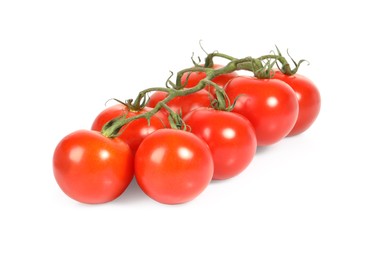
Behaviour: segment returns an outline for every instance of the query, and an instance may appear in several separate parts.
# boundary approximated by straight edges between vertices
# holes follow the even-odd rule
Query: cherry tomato
[[[172,129],[160,129],[145,138],[139,147],[135,157],[135,177],[141,189],[151,198],[161,203],[168,204],[176,204],[188,202],[197,197],[207,187],[211,180],[213,175],[213,160],[208,146],[199,138],[193,134],[185,131]]]
[[[213,179],[227,179],[237,175],[245,169],[251,162],[255,154],[257,146],[257,141],[253,127],[247,118],[237,113],[215,110],[211,108],[202,108],[189,112],[183,119],[187,125],[191,127],[191,132],[193,133],[205,141],[208,145],[212,153],[214,165],[214,172]]]
[[[152,116],[149,122],[144,118],[138,119],[133,121],[126,125],[121,129],[122,133],[119,137],[124,141],[128,143],[134,154],[136,151],[139,145],[144,138],[155,130],[164,128],[169,125],[166,116],[162,113],[156,113],[156,115]],[[139,111],[131,111],[126,105],[118,104],[107,108],[100,113],[95,119],[92,125],[91,129],[94,130],[101,131],[102,127],[109,121],[119,116],[127,114],[126,116],[127,118],[142,114],[152,109],[148,107],[143,108]]]
[[[251,122],[255,130],[258,146],[264,146],[274,144],[289,134],[296,122],[298,114],[298,101],[295,93],[289,85],[281,80],[273,79],[259,79],[252,77],[241,76],[235,78],[228,82],[225,88],[226,93],[232,103],[239,96],[233,111],[243,115]]]
[[[94,204],[112,201],[123,193],[133,178],[133,156],[130,147],[124,142],[118,138],[111,139],[104,136],[99,132],[86,130],[79,130],[68,135],[61,140],[55,149],[53,157],[53,166],[54,176],[58,184],[64,193],[73,199],[80,202]]]
[[[205,90],[200,90],[200,91],[184,96],[176,97],[166,104],[174,111],[178,113],[182,113],[182,116],[187,114],[189,112],[200,107],[211,107],[211,102],[213,98],[210,93]],[[156,92],[151,95],[149,101],[147,105],[154,108],[157,104],[159,102],[166,98],[167,94],[166,92],[160,92]],[[167,114],[166,110],[162,109],[160,110]]]
[[[182,76],[181,80],[181,84],[186,88],[191,88],[197,85],[200,81],[206,77],[206,73],[204,72],[193,72],[189,73],[184,73]],[[212,79],[212,81],[222,87],[224,87],[227,82],[232,79],[238,76],[239,75],[235,72],[230,72],[232,73],[222,74]],[[204,88],[208,91],[214,96],[216,91],[214,87],[210,85],[208,85]],[[218,69],[223,67],[224,66],[218,64],[214,64],[212,69]],[[188,79],[186,83],[186,81],[188,75]]]
[[[148,107],[154,108],[158,103],[166,98],[168,94],[167,92],[159,91],[155,91],[155,92],[151,94],[149,100],[147,104]],[[160,111],[165,114],[167,114],[167,111],[163,109],[160,110]]]
[[[319,113],[321,104],[321,99],[319,91],[313,82],[307,78],[301,75],[297,74],[290,76],[286,75],[279,71],[275,71],[274,78],[281,80],[285,82],[290,85],[295,92],[298,100],[299,106],[299,112],[297,120],[295,125],[291,131],[287,136],[293,136],[301,133],[308,129],[313,123],[316,119]]]

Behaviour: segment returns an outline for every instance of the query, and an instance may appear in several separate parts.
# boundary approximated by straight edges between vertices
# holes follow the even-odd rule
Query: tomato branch
[[[163,91],[168,93],[165,99],[157,103],[155,107],[148,112],[131,117],[128,118],[124,115],[113,119],[106,123],[103,127],[101,133],[105,136],[111,138],[118,137],[120,130],[124,125],[128,124],[133,121],[141,118],[145,118],[149,119],[154,115],[162,108],[166,108],[170,113],[171,109],[167,107],[167,103],[176,97],[189,95],[193,93],[197,92],[201,90],[205,87],[206,83],[207,82],[201,81],[193,88],[179,90],[171,88],[159,88],[161,87],[151,88],[147,89],[140,92],[136,100],[140,100],[148,93],[154,91]],[[206,79],[212,79],[215,74],[207,72],[207,76]]]
[[[181,70],[177,73],[176,80],[176,84],[172,83],[169,76],[168,81],[172,87],[156,87],[146,89],[140,92],[135,100],[128,100],[125,104],[131,109],[138,110],[146,106],[147,102],[146,95],[151,92],[158,91],[167,92],[168,94],[162,101],[158,102],[156,106],[148,112],[128,118],[121,116],[106,123],[102,129],[102,134],[111,138],[116,137],[123,126],[135,120],[142,118],[150,119],[154,115],[163,108],[171,113],[173,124],[177,127],[181,126],[178,120],[178,115],[167,106],[167,103],[176,97],[189,95],[201,90],[208,84],[218,89],[218,86],[211,80],[220,75],[230,73],[239,70],[245,70],[253,72],[256,77],[261,78],[270,78],[273,65],[277,62],[280,62],[282,66],[281,71],[286,74],[290,75],[295,73],[300,65],[304,60],[302,60],[297,63],[293,60],[296,68],[291,70],[290,65],[277,48],[278,54],[274,54],[264,55],[258,58],[247,57],[239,59],[233,57],[222,53],[216,52],[207,55],[205,62],[205,66],[196,66]],[[186,73],[191,73],[193,72],[202,72],[206,74],[205,78],[201,80],[197,85],[192,88],[185,88],[182,84],[182,76]],[[229,60],[226,66],[216,69],[211,68],[213,65],[213,57],[220,57]],[[224,109],[226,99],[225,94],[221,91],[217,91],[218,109]]]

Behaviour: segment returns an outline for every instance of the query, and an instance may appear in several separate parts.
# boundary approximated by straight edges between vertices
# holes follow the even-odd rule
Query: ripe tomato
[[[135,120],[126,125],[121,129],[124,132],[119,136],[123,141],[127,142],[135,155],[136,151],[139,145],[144,138],[155,130],[164,128],[169,125],[166,116],[162,113],[155,113],[157,114],[151,117],[149,122],[144,118]],[[95,119],[92,125],[91,129],[94,130],[101,131],[102,127],[109,121],[119,116],[127,114],[127,118],[142,114],[152,109],[148,107],[143,108],[139,111],[131,111],[126,105],[118,104],[107,108],[100,113]]]
[[[155,91],[155,92],[151,94],[149,100],[147,104],[148,107],[154,108],[158,103],[166,98],[168,94],[167,92],[159,91]],[[166,114],[168,113],[163,109],[159,110]]]
[[[184,73],[182,76],[181,80],[181,84],[186,88],[191,88],[197,85],[200,81],[206,77],[206,73],[204,72],[193,72],[189,73]],[[222,74],[212,79],[212,81],[222,87],[224,87],[227,82],[232,79],[238,76],[239,75],[235,72],[230,72],[232,73]],[[216,91],[214,87],[210,85],[208,85],[204,88],[208,91],[214,96]],[[214,64],[212,69],[218,69],[223,67],[224,66],[218,64]],[[187,76],[188,76],[187,84],[186,82]]]
[[[213,179],[226,179],[237,175],[245,169],[251,162],[256,152],[257,144],[255,133],[251,123],[242,115],[232,112],[221,111],[210,108],[202,108],[189,112],[183,119],[187,125],[191,127],[191,132],[193,133],[205,141],[208,145],[212,153],[214,165],[214,172]]]
[[[292,129],[295,124],[298,114],[298,101],[295,93],[289,85],[281,80],[273,79],[259,79],[252,77],[241,76],[233,79],[226,84],[225,91],[232,103],[240,94],[233,111],[243,115],[251,122],[255,130],[258,146],[264,146],[274,144],[286,136]]]
[[[296,135],[301,133],[308,129],[313,123],[316,119],[319,113],[321,104],[321,99],[319,91],[313,82],[307,78],[301,75],[297,74],[289,76],[279,71],[275,71],[274,78],[281,80],[285,82],[290,85],[295,92],[298,100],[299,106],[299,112],[297,120],[295,125],[291,131],[288,136]]]
[[[122,194],[128,186],[133,177],[133,156],[131,150],[127,144],[118,138],[111,139],[104,136],[99,132],[86,130],[79,130],[68,135],[61,140],[55,149],[53,157],[53,166],[54,176],[58,184],[64,193],[73,199],[83,203],[105,203],[113,200]]]
[[[189,95],[176,97],[166,104],[174,111],[178,113],[182,112],[182,116],[187,114],[189,112],[200,107],[211,107],[211,102],[213,98],[210,93],[204,90],[200,90],[200,91],[193,93]],[[159,102],[166,98],[167,94],[166,92],[160,92],[156,92],[151,95],[149,101],[147,105],[150,107],[155,107],[157,104]],[[160,110],[167,114],[166,110],[162,109]]]
[[[207,187],[211,180],[213,175],[213,160],[208,146],[199,138],[191,133],[185,131],[172,129],[162,129],[156,131],[144,139],[139,147],[135,157],[135,177],[141,189],[151,198],[161,203],[168,204],[176,204],[188,202],[196,197]]]

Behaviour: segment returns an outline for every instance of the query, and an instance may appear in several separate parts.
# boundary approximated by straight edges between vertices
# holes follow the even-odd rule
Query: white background
[[[315,2],[289,1],[86,1],[15,1],[0,1],[0,150],[0,259],[299,259],[374,259],[374,235],[373,98],[373,52],[372,27],[374,20],[368,1]],[[149,198],[133,183],[121,197],[110,203],[94,206],[77,203],[63,194],[53,178],[52,157],[55,146],[66,135],[78,129],[88,129],[96,115],[104,108],[107,100],[114,97],[121,99],[133,98],[144,88],[163,86],[170,70],[175,71],[191,66],[190,55],[205,57],[199,46],[200,39],[208,53],[217,50],[237,57],[258,56],[269,53],[276,43],[284,53],[288,48],[295,59],[308,59],[310,65],[301,67],[300,73],[312,79],[319,88],[322,96],[321,113],[314,125],[305,133],[260,150],[247,170],[233,179],[212,183],[200,196],[190,203],[174,206],[162,205]]]

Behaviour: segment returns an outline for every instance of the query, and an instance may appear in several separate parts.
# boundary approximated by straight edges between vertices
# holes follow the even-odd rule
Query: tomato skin
[[[166,98],[168,94],[167,92],[159,91],[155,91],[155,92],[151,94],[148,102],[147,105],[148,106],[152,108],[154,108],[158,103]],[[160,111],[165,114],[167,114],[167,111],[163,109],[160,110]]]
[[[210,93],[204,90],[199,91],[185,96],[176,97],[167,103],[170,108],[177,113],[182,113],[182,116],[186,114],[191,111],[201,107],[211,107],[211,102],[213,98]],[[150,97],[150,99],[147,105],[150,107],[155,107],[157,104],[159,102],[166,98],[167,94],[168,93],[159,91],[153,93]],[[167,114],[166,109],[160,109],[163,113]]]
[[[206,73],[204,72],[192,72],[190,73],[184,73],[181,78],[181,84],[186,88],[191,88],[197,85],[200,81],[206,77]],[[227,82],[239,75],[235,72],[231,72],[231,73],[222,74],[212,79],[212,81],[222,87],[224,87]],[[216,91],[214,87],[210,85],[208,85],[204,88],[214,96]],[[223,65],[218,64],[214,64],[212,68],[214,69],[218,69],[223,67]],[[186,83],[187,75],[188,76],[188,80]]]
[[[191,127],[191,132],[193,133],[205,141],[208,145],[211,151],[214,163],[214,172],[213,179],[217,179],[221,180],[230,178],[235,176],[242,172],[250,163],[254,157],[257,146],[257,141],[253,127],[247,118],[237,113],[215,110],[211,108],[202,108],[189,112],[183,119],[187,125]]]
[[[144,139],[139,148],[135,156],[135,176],[138,184],[143,191],[151,198],[161,203],[168,204],[176,204],[188,202],[197,197],[207,187],[211,180],[213,175],[213,160],[208,146],[199,138],[191,133],[185,131],[172,129],[161,129],[153,133]]]
[[[307,130],[314,122],[318,116],[320,111],[321,103],[321,99],[319,91],[315,84],[310,80],[304,76],[299,74],[291,75],[290,76],[282,73],[281,71],[275,71],[274,78],[281,80],[285,82],[290,85],[295,92],[298,100],[299,106],[299,112],[297,120],[295,125],[291,131],[287,136],[292,136],[297,135]]]
[[[225,88],[226,93],[232,103],[240,94],[233,111],[243,115],[251,122],[255,130],[258,146],[264,146],[271,145],[279,141],[289,134],[296,122],[298,114],[298,101],[295,93],[289,85],[281,80],[273,79],[258,79],[253,77],[241,76],[235,78],[228,82]]]
[[[118,138],[111,139],[104,136],[99,132],[86,130],[78,130],[64,137],[55,148],[53,159],[53,168],[54,176],[59,186],[66,195],[79,202],[92,204],[105,203],[113,200],[120,196],[126,189],[130,183],[133,177],[133,155],[129,146],[124,142]]]
[[[144,118],[138,119],[131,122],[125,126],[121,129],[122,133],[119,137],[120,138],[127,143],[128,143],[134,154],[142,140],[148,135],[158,129],[161,129],[169,126],[167,119],[165,115],[161,113],[156,113],[156,115],[152,116],[149,122]],[[107,108],[100,113],[95,119],[91,127],[92,130],[101,131],[102,127],[109,121],[119,116],[127,114],[127,118],[142,114],[152,109],[153,108],[145,107],[138,111],[133,111],[129,110],[126,106],[121,104],[118,104]]]

